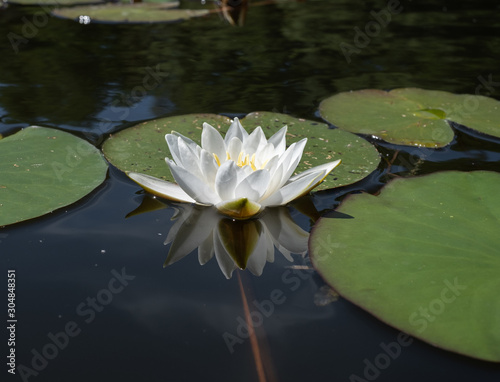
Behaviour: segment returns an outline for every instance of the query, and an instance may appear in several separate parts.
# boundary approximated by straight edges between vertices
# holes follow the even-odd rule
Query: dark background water
[[[0,11],[0,132],[5,135],[32,124],[66,129],[100,146],[107,135],[146,119],[197,112],[223,113],[234,117],[258,110],[284,112],[302,118],[316,119],[319,101],[337,92],[371,87],[385,89],[410,86],[474,94],[486,80],[490,86],[479,89],[479,94],[500,98],[500,7],[496,1],[400,1],[401,13],[391,15],[390,22],[361,46],[354,39],[374,18],[373,13],[387,9],[387,1],[341,1],[287,2],[251,7],[245,27],[232,28],[216,15],[175,24],[137,25],[78,24],[72,21],[47,17],[43,7],[9,7]],[[32,368],[32,358],[52,341],[49,335],[64,331],[69,322],[75,335],[35,374],[24,381],[257,381],[257,375],[249,339],[234,345],[232,354],[224,340],[224,333],[236,334],[244,313],[236,273],[227,281],[214,260],[201,267],[194,253],[168,268],[162,268],[168,249],[163,243],[171,225],[172,208],[125,218],[145,197],[138,186],[112,167],[106,182],[93,193],[73,205],[43,217],[0,229],[1,268],[17,270],[17,363]],[[313,270],[296,270],[277,252],[275,262],[267,264],[260,278],[243,271],[241,275],[250,301],[267,301],[276,288],[286,297],[258,329],[267,366],[279,381],[350,381],[354,374],[364,379],[364,368],[382,352],[381,344],[395,342],[399,333],[343,299],[322,307],[313,302],[324,282]],[[500,381],[500,366],[456,355],[414,340],[379,374],[368,375],[378,381]],[[460,127],[452,146],[436,151],[406,149],[397,156],[390,171],[404,175],[451,169],[499,169],[499,143],[472,136]],[[359,184],[313,196],[312,201],[323,214],[335,207],[346,193],[362,190],[374,192],[390,178],[385,160],[393,157],[396,147],[376,142],[384,160],[377,171]],[[129,275],[128,284],[105,307],[82,308],[117,276],[112,271]],[[291,208],[293,218],[305,229],[310,229],[311,222]],[[346,58],[339,46],[344,42],[360,49]],[[13,33],[27,40],[14,47],[8,39]],[[32,34],[26,32],[27,21],[39,24]],[[1,380],[22,380],[7,373],[6,366]],[[2,355],[7,355],[6,341],[2,341]],[[296,256],[297,264],[309,263]]]

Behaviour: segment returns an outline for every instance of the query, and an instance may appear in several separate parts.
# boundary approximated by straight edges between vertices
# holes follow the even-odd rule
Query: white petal
[[[221,135],[215,128],[208,124],[204,122],[201,140],[202,144],[202,148],[206,150],[212,154],[216,154],[220,160],[225,160],[226,154],[226,146],[223,139]]]
[[[179,185],[169,182],[145,174],[130,172],[126,174],[147,191],[155,195],[176,201],[183,202],[192,203],[196,201],[184,191]]]
[[[276,192],[287,183],[290,177],[300,161],[307,139],[305,138],[298,142],[292,144],[280,158],[276,169],[274,173],[271,173],[271,182],[266,193],[262,199],[266,199]]]
[[[255,158],[255,164],[257,168],[261,168],[272,158],[276,155],[274,147],[271,143],[267,143],[263,145],[262,145],[256,153]]]
[[[238,157],[240,153],[242,150],[242,142],[239,138],[235,137],[233,137],[229,142],[227,145],[227,152],[229,155],[230,159],[234,161],[238,161]],[[226,154],[225,152],[224,157],[225,158],[220,158],[221,160],[221,164],[225,162],[226,160]]]
[[[268,140],[268,143],[274,144],[272,145],[274,146],[276,153],[282,154],[281,153],[285,152],[286,146],[286,140],[287,126],[285,125]]]
[[[181,188],[193,199],[198,203],[202,204],[211,205],[218,203],[220,199],[217,195],[205,182],[182,167],[178,166],[172,161],[167,158],[167,162],[174,178]]]
[[[227,132],[224,141],[225,139],[226,146],[230,140],[234,137],[240,138],[239,139],[243,142],[248,136],[248,134],[241,124],[238,118],[234,118],[234,120],[230,126],[230,127]]]
[[[173,160],[179,165],[182,165],[183,155],[180,154],[179,149],[179,142],[183,142],[184,146],[187,146],[196,157],[199,157],[199,152],[200,154],[201,148],[195,142],[179,133],[173,131],[172,134],[167,134],[165,137],[167,143]]]
[[[177,135],[171,134],[167,134],[165,137],[167,144],[169,148],[172,159],[174,160],[176,164],[181,165],[182,165],[182,160],[181,156],[179,152],[178,141],[179,143],[179,138]]]
[[[279,165],[274,171],[270,172],[270,177],[271,179],[269,184],[265,193],[262,197],[261,200],[263,200],[270,196],[278,190],[283,184],[282,180],[283,176],[283,165]]]
[[[256,152],[266,144],[267,140],[260,126],[253,130],[251,134],[245,139],[242,151],[251,155]]]
[[[222,201],[226,200],[230,200],[234,198],[234,191],[236,186],[238,182],[237,171],[238,167],[234,161],[227,161],[221,165],[217,173],[215,180],[215,189],[217,193]]]
[[[264,169],[268,170],[271,174],[272,175],[277,170],[279,161],[279,155],[275,155],[267,161],[263,168]]]
[[[234,198],[246,198],[252,201],[259,201],[266,191],[270,181],[270,176],[269,171],[265,170],[258,170],[253,172],[245,178],[236,186],[234,194]]]
[[[215,179],[219,166],[216,161],[213,155],[204,149],[203,148],[200,157],[200,168],[208,186],[215,191]]]
[[[192,150],[192,148],[187,145],[186,142],[179,138],[178,147],[179,152],[182,163],[182,167],[190,172],[198,178],[203,179],[204,177],[200,168],[200,159],[198,155]],[[179,165],[177,161],[175,162]]]
[[[338,161],[331,162],[317,166],[316,166],[296,175],[291,177],[289,180],[290,182],[293,181],[297,180],[304,176],[314,172],[318,173],[324,171],[326,172],[325,177],[336,167],[341,163],[341,160],[336,160]]]
[[[283,185],[290,178],[295,170],[301,159],[305,146],[307,142],[307,138],[305,138],[300,141],[293,143],[286,151],[280,159],[280,163],[282,163],[284,167],[282,168],[284,169],[282,179]]]
[[[295,181],[289,183],[281,188],[273,194],[267,198],[261,201],[261,204],[266,207],[284,205],[297,198],[307,193],[325,177],[325,171],[318,173],[311,173],[306,175]]]
[[[172,131],[172,135],[182,139],[195,153],[199,154],[201,147],[195,142],[189,138],[175,131]]]
[[[305,171],[293,177],[278,191],[267,199],[262,204],[266,206],[275,205],[284,205],[297,198],[308,193],[322,182],[329,173],[337,166],[341,163],[341,159],[327,164],[320,165]],[[280,196],[277,195],[281,195],[282,200],[280,202]],[[275,200],[271,199],[275,197]]]

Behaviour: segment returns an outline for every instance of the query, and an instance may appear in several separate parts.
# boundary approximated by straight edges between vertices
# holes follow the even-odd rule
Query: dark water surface
[[[67,20],[41,17],[42,7],[10,7],[0,11],[0,133],[5,135],[32,124],[62,128],[100,145],[107,135],[146,119],[197,112],[218,113],[236,116],[259,110],[285,112],[297,117],[316,119],[319,101],[337,92],[371,87],[385,89],[410,86],[500,97],[500,8],[497,1],[400,1],[400,12],[367,41],[355,40],[357,29],[363,30],[389,3],[385,1],[340,1],[283,2],[250,8],[245,27],[231,28],[217,15],[175,24],[139,25],[80,24]],[[169,208],[126,218],[145,198],[139,187],[113,167],[104,185],[78,203],[43,217],[0,229],[1,270],[15,269],[17,278],[17,364],[26,366],[24,378],[8,374],[4,365],[1,380],[57,381],[259,381],[251,345],[242,324],[244,313],[237,272],[227,281],[214,259],[200,267],[195,252],[163,270],[168,248],[163,243],[172,225],[173,208]],[[268,263],[259,278],[246,271],[239,272],[253,312],[279,292],[279,300],[268,309],[258,328],[261,355],[270,381],[500,381],[500,366],[449,353],[416,340],[397,351],[386,367],[381,357],[382,345],[397,341],[399,333],[343,299],[324,306],[318,302],[324,282],[314,271],[289,266],[310,264],[297,255],[291,264],[277,251],[274,263]],[[499,171],[500,145],[469,134],[460,127],[451,146],[435,152],[405,149],[396,156],[390,172],[402,175],[426,173],[449,169]],[[359,184],[315,195],[312,200],[320,212],[327,213],[348,193],[361,190],[375,192],[390,179],[385,159],[377,171]],[[38,28],[15,47],[9,40],[10,32],[26,37],[26,25],[38,13]],[[291,207],[292,218],[307,231],[312,222]],[[395,146],[375,142],[384,159],[394,157]],[[358,49],[346,57],[338,46],[343,42]],[[381,370],[365,369],[375,361],[384,366]],[[2,356],[7,354],[6,341],[2,341]]]

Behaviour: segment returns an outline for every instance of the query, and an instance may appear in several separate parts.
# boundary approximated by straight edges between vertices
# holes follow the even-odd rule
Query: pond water
[[[145,193],[122,173],[111,166],[105,183],[81,201],[48,215],[0,229],[0,259],[5,279],[7,269],[16,269],[17,306],[16,363],[25,366],[24,377],[7,375],[8,380],[51,381],[263,381],[255,359],[260,357],[267,381],[444,381],[500,381],[500,366],[449,353],[417,340],[395,352],[387,365],[380,359],[384,346],[398,341],[398,332],[342,298],[330,302],[321,277],[311,268],[308,259],[296,256],[291,264],[276,250],[274,263],[267,263],[260,278],[239,270],[227,281],[214,258],[201,267],[195,252],[163,269],[169,248],[163,244],[173,222],[174,209],[170,207],[125,218],[142,203]],[[39,18],[43,8],[10,6],[0,11],[0,134],[7,135],[32,124],[59,128],[73,132],[99,146],[108,135],[142,121],[160,117],[199,112],[241,116],[254,110],[274,111],[320,121],[316,111],[321,100],[338,92],[366,88],[415,87],[500,97],[500,7],[497,1],[401,1],[386,23],[363,42],[357,33],[388,9],[388,1],[322,1],[270,3],[251,7],[244,27],[231,27],[216,14],[176,24],[132,25],[82,24],[58,18]],[[403,148],[374,141],[383,158],[379,169],[358,184],[314,195],[311,200],[321,213],[331,212],[347,193],[362,191],[375,192],[393,176],[428,173],[446,169],[499,171],[500,144],[458,128],[456,140],[448,147],[432,153],[411,148],[394,153]],[[258,347],[254,346],[245,329],[245,313],[241,287],[256,324]],[[36,27],[23,42],[12,45],[8,37],[11,32],[22,36],[29,21]],[[309,232],[312,222],[291,206],[291,217]],[[350,44],[355,50],[341,52],[340,43]],[[5,340],[1,354],[8,352]],[[389,170],[386,159],[394,159]]]

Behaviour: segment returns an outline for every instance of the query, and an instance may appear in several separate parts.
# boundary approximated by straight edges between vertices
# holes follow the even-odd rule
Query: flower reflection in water
[[[266,263],[274,261],[275,246],[281,252],[286,259],[293,262],[292,253],[306,256],[309,233],[300,228],[292,219],[287,208],[281,207],[269,208],[257,219],[235,220],[220,214],[216,208],[185,204],[175,205],[176,213],[173,218],[175,222],[168,235],[164,245],[171,244],[164,266],[170,265],[183,258],[197,248],[200,265],[207,263],[214,255],[222,272],[227,278],[231,278],[234,269],[249,269],[255,276],[260,276]]]

